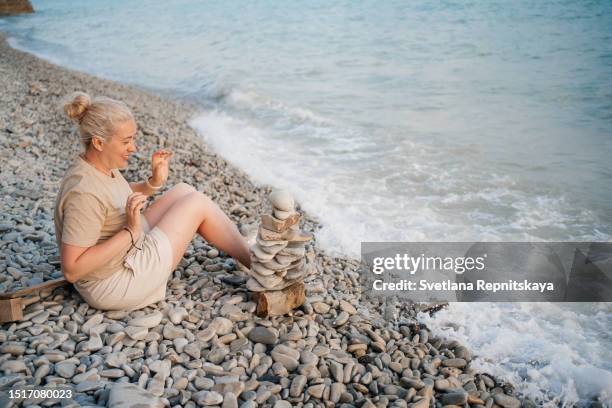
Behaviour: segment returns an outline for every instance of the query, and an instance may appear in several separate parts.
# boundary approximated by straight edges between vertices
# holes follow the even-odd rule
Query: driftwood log
[[[285,315],[292,310],[304,304],[305,300],[305,287],[303,282],[296,282],[296,283],[282,290],[261,292],[252,292],[253,301],[257,304],[256,314],[260,317],[264,317]]]

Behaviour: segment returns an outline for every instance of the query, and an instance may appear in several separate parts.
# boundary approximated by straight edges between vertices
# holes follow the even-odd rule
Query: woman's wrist
[[[141,248],[136,247],[136,244],[140,237],[140,232],[135,230],[130,227],[126,225],[122,228],[129,233],[130,238],[132,247],[135,247],[140,250]]]
[[[155,183],[151,181],[151,178],[153,177],[150,177],[145,181],[146,185],[149,189],[157,191],[158,190],[162,187],[164,183]]]

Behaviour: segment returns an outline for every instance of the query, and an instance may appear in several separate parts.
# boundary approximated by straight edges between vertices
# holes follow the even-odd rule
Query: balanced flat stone
[[[252,270],[258,274],[265,276],[273,275],[276,271],[273,270],[268,268],[261,263],[259,262],[253,262],[251,268],[252,266]]]
[[[274,209],[273,213],[274,217],[281,220],[285,220],[289,218],[293,213],[293,211],[283,211],[278,209]]]
[[[275,254],[276,253],[271,253],[265,252],[256,244],[250,247],[251,252],[256,259],[260,261],[270,261],[274,258]]]
[[[297,247],[289,245],[281,250],[277,255],[285,256],[289,256],[302,257],[305,255],[305,249],[304,245],[300,243]]]
[[[264,247],[260,247],[262,251],[271,254],[275,255],[276,254],[288,245],[288,241],[283,241],[282,243],[277,245]]]
[[[255,275],[252,275],[257,281],[260,285],[267,289],[271,289],[282,283],[283,279],[282,277],[279,277],[275,275],[264,276],[253,274]]]
[[[282,232],[278,232],[274,230],[267,228],[262,224],[259,228],[259,234],[263,240],[285,240],[290,242],[289,246],[293,242],[307,242],[313,239],[313,236],[310,234],[298,231],[290,230],[290,229]]]
[[[267,240],[263,239],[259,233],[256,238],[256,243],[260,245],[262,247],[267,247],[286,243],[288,241],[282,240]]]
[[[294,200],[292,196],[288,191],[279,189],[274,189],[271,193],[268,198],[269,198],[270,202],[274,208],[280,210],[289,212],[294,210],[295,206]]]
[[[288,255],[283,255],[277,254],[274,259],[274,260],[280,264],[284,264],[288,265],[292,263],[301,259],[302,259],[302,256]]]
[[[285,220],[280,220],[268,214],[261,215],[261,225],[265,228],[279,233],[287,231],[291,226],[298,224],[301,217],[300,213],[295,213]]]
[[[270,261],[261,264],[265,267],[272,270],[277,271],[288,268],[290,264],[286,264],[284,265],[277,262],[274,259]]]

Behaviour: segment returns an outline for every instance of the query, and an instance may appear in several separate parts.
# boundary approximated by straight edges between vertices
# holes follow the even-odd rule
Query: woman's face
[[[114,135],[109,141],[103,143],[102,158],[108,168],[127,168],[129,156],[137,150],[135,143],[135,138],[137,131],[137,126],[133,120],[128,120],[119,124]]]

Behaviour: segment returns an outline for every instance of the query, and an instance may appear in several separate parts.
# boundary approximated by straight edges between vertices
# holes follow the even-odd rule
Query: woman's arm
[[[125,230],[121,230],[112,237],[100,244],[90,247],[79,247],[62,243],[60,250],[61,252],[61,267],[67,281],[73,283],[84,278],[92,272],[98,269],[108,262],[123,248],[132,242],[129,232]],[[138,239],[135,235],[134,240]]]
[[[161,183],[159,186],[154,184],[149,178],[148,182],[134,183],[129,183],[130,186],[133,192],[138,192],[143,194],[147,196],[150,196],[156,193],[161,187]]]
[[[139,183],[129,183],[131,188],[134,192],[138,192],[148,196],[155,194],[165,183],[168,177],[168,169],[169,161],[173,153],[167,150],[159,150],[154,152],[151,159],[152,175],[147,181]]]
[[[72,245],[62,242],[60,249],[61,266],[66,280],[72,283],[87,277],[87,275],[103,266],[111,260],[121,251],[123,251],[128,244],[136,242],[139,238],[141,233],[141,211],[146,201],[146,196],[139,193],[133,193],[127,199],[125,212],[126,218],[126,226],[131,232],[123,229],[110,238],[99,244],[88,247],[84,247]]]

